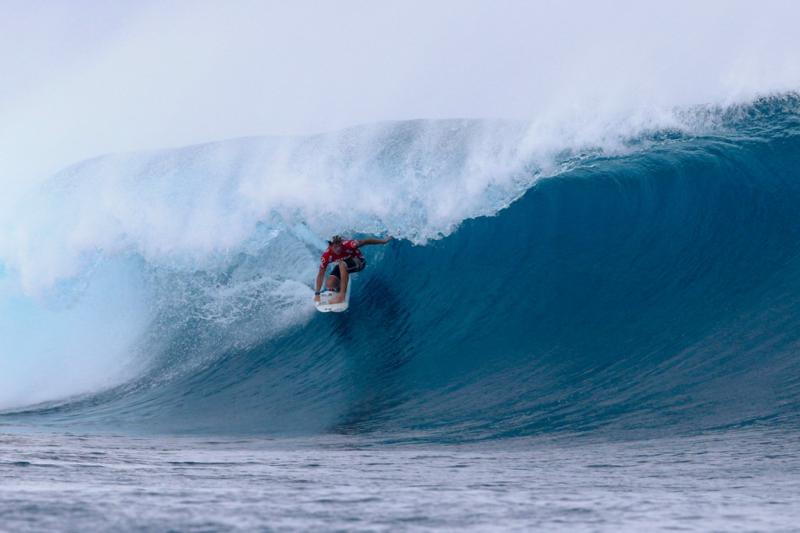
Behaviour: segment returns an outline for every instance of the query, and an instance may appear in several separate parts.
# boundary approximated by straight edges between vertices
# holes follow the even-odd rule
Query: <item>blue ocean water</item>
[[[785,94],[734,107],[686,110],[684,123],[641,131],[610,146],[565,147],[541,158],[526,150],[525,124],[477,121],[423,121],[391,123],[301,139],[245,139],[175,150],[101,157],[64,170],[32,200],[39,209],[19,223],[42,243],[29,258],[5,266],[6,285],[47,287],[35,300],[8,288],[1,308],[27,317],[24,325],[1,323],[13,372],[2,403],[4,487],[0,511],[10,530],[45,529],[56,523],[71,529],[346,529],[491,528],[792,530],[797,525],[797,449],[800,408],[800,98]],[[331,233],[363,234],[394,233],[395,243],[366,250],[369,268],[355,278],[350,311],[334,317],[313,312],[310,286],[322,240]],[[83,357],[85,382],[68,377],[75,368],[57,358],[26,367],[27,336],[32,323],[48,325],[53,345]],[[354,210],[339,216],[333,200],[351,201]]]
[[[616,442],[588,442],[580,438],[468,445],[377,446],[356,437],[332,437],[299,439],[163,437],[63,434],[5,434],[0,441],[0,514],[4,531],[76,530],[177,531],[330,530],[385,531],[453,530],[684,531],[794,531],[800,518],[800,473],[796,435],[735,430],[722,434]]]

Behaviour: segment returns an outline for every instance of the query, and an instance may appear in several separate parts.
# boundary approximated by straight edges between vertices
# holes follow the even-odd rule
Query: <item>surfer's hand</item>
[[[383,243],[385,244],[394,239],[393,238],[392,236],[387,236],[387,237],[383,239]]]

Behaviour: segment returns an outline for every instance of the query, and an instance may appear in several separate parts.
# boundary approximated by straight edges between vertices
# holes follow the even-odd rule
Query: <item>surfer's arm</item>
[[[320,267],[318,274],[316,278],[315,287],[315,295],[314,299],[319,301],[319,294],[321,290],[322,284],[323,283],[326,269],[325,267]]]
[[[360,247],[366,245],[386,244],[393,238],[390,236],[384,239],[378,239],[372,238],[368,239],[364,239],[356,241],[359,248]]]

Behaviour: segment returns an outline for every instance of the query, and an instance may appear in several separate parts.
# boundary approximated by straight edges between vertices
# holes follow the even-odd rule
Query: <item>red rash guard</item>
[[[358,242],[355,240],[346,240],[341,243],[342,248],[342,252],[337,254],[333,250],[331,246],[322,254],[320,266],[321,269],[326,269],[328,265],[334,262],[352,257],[355,257],[363,261],[363,256],[358,247]]]

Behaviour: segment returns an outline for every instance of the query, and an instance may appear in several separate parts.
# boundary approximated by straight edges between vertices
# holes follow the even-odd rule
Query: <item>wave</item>
[[[109,316],[130,308],[125,334],[106,336],[95,350],[126,370],[107,383],[93,381],[84,395],[25,408],[39,397],[8,398],[3,419],[166,431],[288,433],[348,432],[444,439],[482,439],[566,431],[647,432],[691,431],[750,424],[796,424],[798,417],[799,218],[800,98],[790,94],[736,107],[687,109],[669,128],[647,129],[609,144],[564,145],[543,155],[531,143],[529,125],[496,121],[414,121],[367,126],[333,134],[295,139],[246,139],[154,153],[107,156],[66,169],[36,198],[40,209],[20,215],[17,236],[5,249],[6,278],[25,288],[46,286],[42,299],[49,313],[95,310],[80,323],[94,332],[107,330]],[[351,309],[341,316],[318,315],[310,306],[310,287],[322,237],[343,230],[359,233],[388,231],[404,239],[385,248],[367,250],[370,267],[356,278]],[[126,303],[99,309],[96,293],[110,294]],[[40,244],[35,250],[21,248],[19,234]]]

